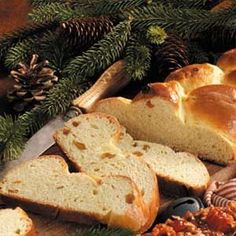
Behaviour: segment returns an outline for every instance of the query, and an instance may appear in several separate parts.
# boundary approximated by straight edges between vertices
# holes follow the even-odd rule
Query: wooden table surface
[[[25,0],[0,0],[0,23],[1,21],[0,30],[0,35],[6,32],[12,31],[26,23],[26,16],[30,8],[28,2]],[[78,224],[67,223],[58,221],[54,219],[51,219],[34,214],[30,214],[33,220],[35,225],[36,225],[37,235],[42,236],[60,236],[69,235],[75,231],[79,226]],[[7,77],[7,75],[2,72],[0,66],[0,115],[7,112],[11,110],[9,106],[5,101],[4,96],[6,93],[7,89],[11,88],[13,84],[13,80]],[[222,167],[212,164],[206,163],[207,167],[211,175],[213,175],[222,169]],[[165,203],[171,199],[162,196],[161,201],[161,205],[165,204]],[[132,86],[128,88],[128,92],[130,92],[130,94],[134,94],[135,88],[134,90]],[[222,174],[218,174],[215,178],[222,178]]]

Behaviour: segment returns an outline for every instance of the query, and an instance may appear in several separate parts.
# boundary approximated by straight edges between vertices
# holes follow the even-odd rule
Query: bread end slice
[[[147,210],[142,197],[135,184],[129,178],[122,176],[110,176],[102,178],[94,178],[82,173],[69,173],[67,164],[62,157],[53,156],[45,156],[25,162],[9,171],[4,177],[0,184],[0,193],[4,200],[10,200],[14,202],[19,203],[24,207],[34,212],[52,216],[80,223],[87,223],[88,219],[106,224],[109,226],[125,228],[129,229],[135,232],[139,232],[145,230],[144,226],[148,219]]]
[[[28,216],[21,208],[18,207],[14,209],[4,209],[0,210],[0,236],[9,236],[7,235],[15,236],[19,235],[26,236],[34,236],[36,235],[34,226],[32,221]]]

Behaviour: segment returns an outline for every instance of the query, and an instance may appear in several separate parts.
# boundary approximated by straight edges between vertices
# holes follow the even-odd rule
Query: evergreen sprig
[[[71,50],[65,42],[58,32],[49,31],[49,32],[45,34],[43,38],[41,39],[39,44],[38,47],[38,54],[42,57],[40,58],[45,59],[49,61],[49,66],[54,69],[58,72],[60,73],[65,67],[69,62],[71,58],[72,54],[71,55]]]
[[[9,118],[0,117],[1,119],[2,126],[0,126],[0,142],[2,147],[2,152],[1,154],[3,162],[7,160],[15,159],[23,149],[26,138],[32,135],[32,131],[34,132],[45,124],[50,119],[66,111],[74,98],[86,90],[91,85],[90,80],[95,74],[100,73],[107,67],[119,58],[122,53],[127,42],[130,31],[130,22],[126,21],[119,24],[108,34],[86,52],[85,52],[80,56],[71,61],[64,72],[68,76],[63,78],[62,78],[56,86],[48,92],[46,99],[39,105],[30,111],[21,116],[16,121],[8,122]],[[8,127],[8,123],[12,128],[12,134],[8,136],[4,135]]]
[[[88,76],[92,76],[100,72],[115,61],[116,59],[120,57],[127,42],[130,34],[130,21],[125,21],[120,23],[109,33],[101,40],[93,45],[90,49],[85,52],[80,56],[75,57],[64,70],[63,73],[72,77],[82,76],[85,74]]]
[[[146,3],[146,0],[119,0],[115,1],[105,0],[98,3],[96,4],[96,8],[94,9],[94,13],[97,15],[107,15],[117,13],[124,10],[133,8],[138,7]]]
[[[51,3],[45,4],[36,8],[32,8],[34,9],[29,13],[29,20],[36,23],[41,23],[47,21],[54,21],[52,20],[64,21],[68,20],[76,16],[77,18],[79,14],[78,10],[76,13],[71,7],[70,7],[68,3],[65,3],[53,2]]]
[[[126,71],[133,80],[142,80],[145,76],[147,73],[150,66],[151,58],[151,51],[149,47],[150,45],[145,44],[140,40],[139,40],[137,35],[130,38],[130,39],[126,49],[125,52]]]
[[[20,62],[27,63],[29,62],[31,58],[33,53],[39,54],[42,59],[48,60],[50,64],[49,66],[59,71],[63,66],[66,62],[65,61],[68,56],[66,48],[67,45],[63,43],[58,34],[58,33],[52,30],[48,30],[41,34],[30,37],[18,42],[8,50],[5,60],[4,64],[8,69],[12,69],[16,67]]]
[[[42,6],[47,4],[54,3],[63,3],[66,1],[64,0],[30,0],[31,5],[34,7]]]
[[[0,153],[3,155],[0,155],[0,163],[8,161],[14,159],[14,157],[18,156],[22,150],[24,143],[26,140],[24,137],[24,130],[22,127],[18,127],[11,116],[6,116],[4,117],[0,116]]]
[[[191,9],[189,8],[200,9],[205,9],[209,7],[208,4],[209,0],[187,0],[183,1],[175,0],[153,0],[154,3],[168,4],[175,8],[184,8]]]
[[[16,67],[19,63],[20,62],[28,63],[30,58],[34,52],[36,53],[35,42],[33,38],[31,38],[19,42],[9,49],[8,53],[7,53],[4,64],[7,68],[12,69]]]
[[[206,10],[188,9],[173,8],[172,6],[166,6],[154,4],[145,7],[141,7],[125,12],[123,16],[128,17],[132,17],[133,19],[132,25],[134,29],[139,30],[143,30],[153,25],[157,25],[169,31],[175,31],[181,36],[188,39],[198,37],[199,34],[216,26],[221,26],[225,24],[229,24],[235,20],[235,15],[236,11],[234,7],[216,13],[212,13]]]
[[[210,63],[215,64],[217,59],[215,54],[213,52],[204,50],[198,42],[192,42],[189,45],[188,49],[189,53],[188,53],[190,57],[190,64],[201,63]]]
[[[9,33],[5,35],[0,38],[0,61],[4,61],[4,59],[9,49],[16,44],[16,43],[34,35],[40,35],[44,32],[50,29],[54,29],[58,26],[58,22],[57,21],[54,21],[50,22],[46,22],[38,24],[31,24],[12,33]]]

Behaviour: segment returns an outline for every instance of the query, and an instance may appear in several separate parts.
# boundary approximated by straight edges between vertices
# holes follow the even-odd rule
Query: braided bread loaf
[[[218,61],[217,66],[209,64],[196,64],[187,66],[172,73],[168,76],[165,83],[156,83],[150,84],[143,90],[132,100],[120,97],[105,99],[99,102],[93,107],[92,111],[98,111],[107,113],[116,116],[121,124],[125,126],[130,134],[136,139],[144,140],[164,144],[181,151],[187,151],[207,160],[222,164],[227,164],[235,159],[236,151],[236,48],[227,52],[220,57]]]

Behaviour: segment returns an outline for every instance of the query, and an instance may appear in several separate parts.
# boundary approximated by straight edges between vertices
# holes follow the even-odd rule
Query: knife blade
[[[59,115],[55,118],[49,122],[32,136],[27,142],[24,150],[20,157],[16,160],[8,162],[4,167],[4,171],[18,164],[24,160],[27,160],[39,156],[55,144],[53,137],[53,133],[59,128],[63,127],[66,120],[72,117],[89,111],[94,104],[101,99],[113,95],[124,87],[129,83],[130,79],[125,70],[125,64],[124,60],[119,60],[109,67],[99,78],[92,87],[72,102],[73,106],[71,111],[70,109],[65,116]],[[74,112],[75,110],[80,112]]]

